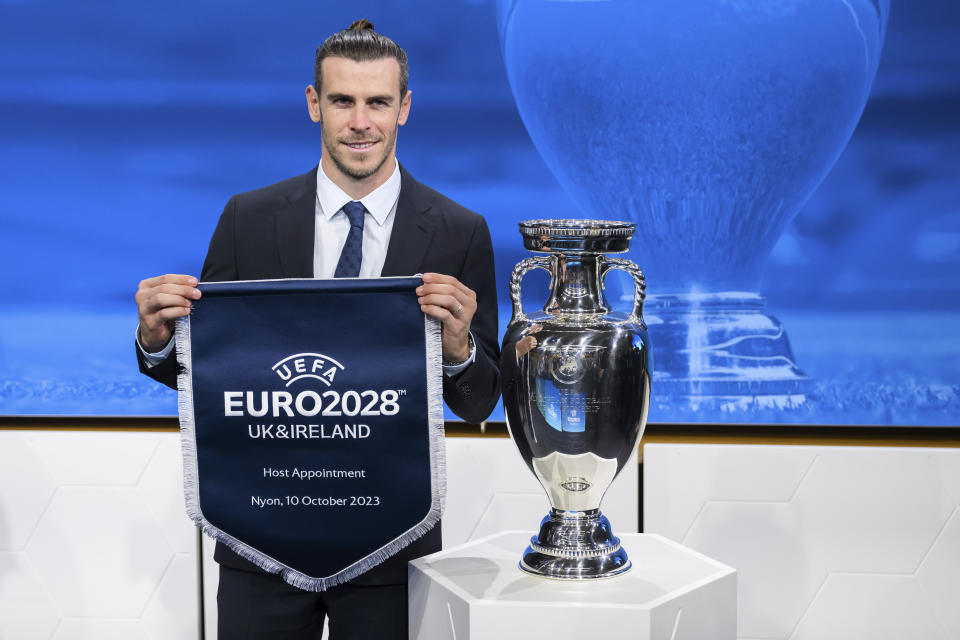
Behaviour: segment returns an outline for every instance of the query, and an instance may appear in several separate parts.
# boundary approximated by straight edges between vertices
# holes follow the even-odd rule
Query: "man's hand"
[[[424,284],[416,289],[421,309],[424,313],[442,321],[442,352],[444,360],[450,362],[464,362],[470,357],[469,335],[472,318],[477,308],[476,293],[454,277],[435,273],[425,273],[422,277]]]
[[[201,292],[196,287],[198,280],[194,276],[175,274],[168,274],[141,281],[135,297],[139,315],[139,338],[141,346],[149,353],[160,351],[166,346],[174,332],[174,322],[176,318],[188,315],[192,305],[192,301],[201,298]]]

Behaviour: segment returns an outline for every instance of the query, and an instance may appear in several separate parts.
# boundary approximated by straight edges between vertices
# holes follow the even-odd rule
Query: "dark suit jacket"
[[[401,167],[401,189],[382,276],[407,276],[428,271],[454,276],[477,293],[477,310],[470,326],[476,342],[476,361],[454,378],[444,376],[443,396],[452,411],[467,422],[478,423],[486,419],[499,398],[500,385],[496,295],[493,254],[488,227],[483,218],[415,180]],[[233,196],[227,204],[212,237],[200,281],[313,278],[313,262],[317,168],[304,174],[258,190]],[[357,584],[381,584],[406,582],[406,561],[440,549],[440,526],[380,566],[353,581]],[[175,389],[178,368],[175,355],[149,369],[138,349],[137,354],[141,372]],[[252,571],[260,570],[218,543],[215,558],[219,563]]]

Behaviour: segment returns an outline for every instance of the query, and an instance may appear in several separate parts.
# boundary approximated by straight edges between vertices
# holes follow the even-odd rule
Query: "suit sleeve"
[[[200,277],[200,281],[223,281],[236,279],[235,243],[234,239],[235,227],[236,199],[234,196],[226,205],[211,239]],[[135,349],[140,372],[174,389],[177,389],[177,376],[180,370],[175,347],[166,359],[152,367],[149,366],[135,341]]]
[[[452,377],[444,376],[443,392],[446,403],[455,414],[467,422],[476,424],[485,420],[495,407],[500,395],[500,384],[497,297],[496,293],[494,259],[489,230],[483,218],[479,218],[458,279],[477,294],[477,309],[470,326],[476,342],[476,357],[474,362],[462,372]]]

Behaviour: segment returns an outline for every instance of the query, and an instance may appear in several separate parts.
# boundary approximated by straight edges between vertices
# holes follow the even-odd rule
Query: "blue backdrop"
[[[304,172],[320,160],[320,131],[307,118],[302,89],[312,81],[313,50],[325,36],[364,16],[408,50],[414,103],[408,125],[401,130],[397,155],[415,177],[488,217],[497,254],[502,329],[507,318],[506,277],[523,254],[515,222],[532,217],[573,217],[582,215],[545,166],[519,118],[501,58],[494,7],[488,2],[359,2],[350,4],[226,2],[144,4],[0,1],[0,172],[2,224],[0,259],[4,274],[0,313],[0,414],[175,415],[175,396],[137,373],[132,351],[136,316],[133,295],[140,279],[167,272],[197,273],[218,215],[230,195]],[[786,324],[797,362],[816,384],[809,401],[798,407],[681,408],[655,400],[650,420],[939,425],[960,424],[960,47],[960,10],[950,3],[918,0],[894,4],[876,82],[862,120],[837,165],[775,245],[761,288],[773,313]],[[546,280],[532,274],[524,285],[530,299],[546,296]]]

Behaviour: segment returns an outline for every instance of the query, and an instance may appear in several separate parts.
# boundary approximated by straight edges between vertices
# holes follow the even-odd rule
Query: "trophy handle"
[[[550,266],[550,258],[546,256],[534,256],[523,260],[515,265],[510,278],[510,292],[512,303],[512,316],[511,323],[521,320],[525,318],[522,307],[521,294],[521,284],[523,276],[529,271],[536,268],[542,269],[548,272],[551,276],[551,281],[553,276]]]
[[[635,286],[634,305],[632,314],[638,321],[642,321],[642,312],[646,286],[645,277],[640,267],[633,262],[629,260],[617,258],[605,258],[604,256],[600,274],[602,281],[610,270],[619,269],[625,271],[633,278]]]

